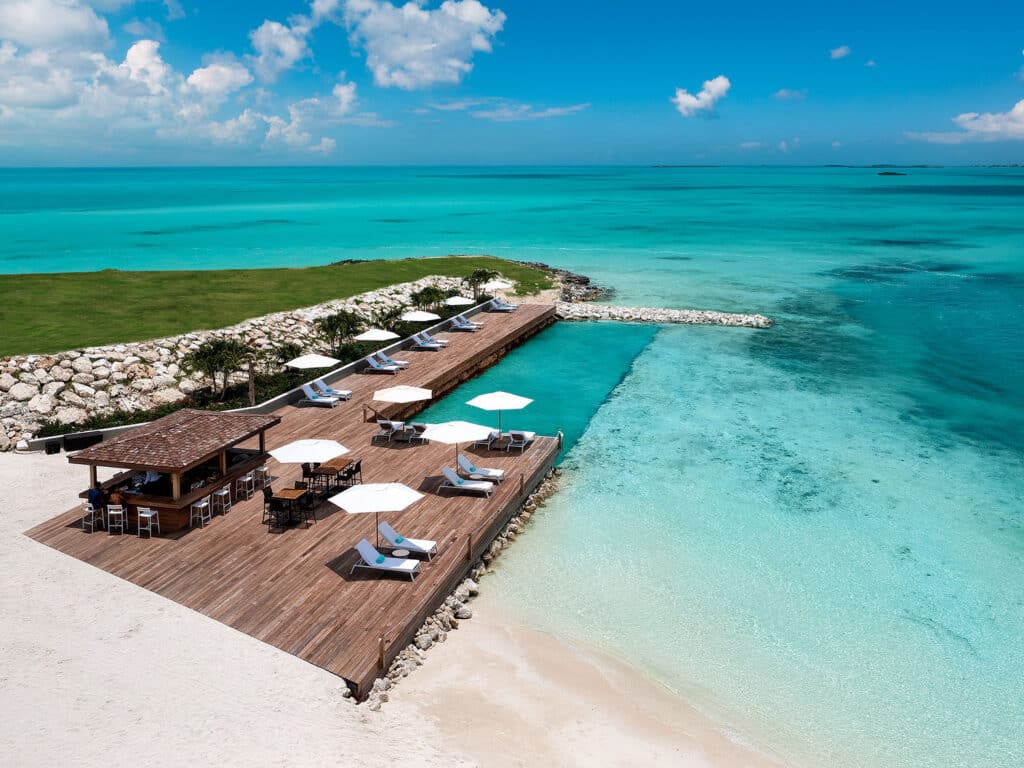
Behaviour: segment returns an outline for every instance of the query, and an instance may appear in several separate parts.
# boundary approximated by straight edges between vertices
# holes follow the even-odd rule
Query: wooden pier
[[[368,406],[387,416],[411,415],[371,403],[374,390],[398,384],[431,388],[437,398],[491,365],[511,349],[554,322],[554,306],[522,305],[516,313],[478,315],[485,325],[478,333],[449,332],[450,345],[442,352],[402,350],[411,367],[396,375],[360,373],[341,380],[354,396],[334,409],[285,407],[276,412],[282,422],[266,435],[268,450],[300,438],[328,438],[340,441],[362,460],[364,482],[404,482],[427,496],[404,512],[381,516],[409,537],[438,540],[438,552],[413,582],[392,576],[350,571],[358,558],[353,548],[360,538],[375,540],[373,515],[349,515],[327,502],[318,506],[316,523],[280,530],[261,524],[262,496],[236,501],[228,514],[215,516],[207,526],[152,539],[81,530],[79,509],[70,510],[26,532],[31,538],[193,609],[344,678],[361,697],[456,585],[552,467],[560,449],[558,437],[539,436],[525,452],[470,450],[479,465],[504,469],[507,478],[489,498],[438,491],[443,467],[453,465],[454,447],[439,444],[371,443],[375,428]],[[274,488],[291,487],[301,476],[301,468],[269,462]],[[480,422],[487,423],[492,414],[481,413]]]

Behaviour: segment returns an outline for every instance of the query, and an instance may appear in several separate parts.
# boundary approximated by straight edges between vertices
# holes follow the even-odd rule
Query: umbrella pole
[[[379,550],[380,545],[379,522],[379,512],[375,512],[375,521],[376,525],[375,528],[376,542],[376,546]]]

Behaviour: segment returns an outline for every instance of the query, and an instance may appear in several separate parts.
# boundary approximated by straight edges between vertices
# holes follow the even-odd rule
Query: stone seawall
[[[755,314],[739,314],[702,310],[679,310],[675,309],[609,306],[591,304],[559,302],[557,306],[557,314],[560,319],[570,321],[599,320],[676,324],[689,324],[712,325],[765,329],[771,327],[773,322],[770,318]]]

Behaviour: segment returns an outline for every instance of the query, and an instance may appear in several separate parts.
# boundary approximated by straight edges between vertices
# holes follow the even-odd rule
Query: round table
[[[393,549],[392,552],[392,556],[398,558],[408,558],[410,554],[409,550],[405,549]]]

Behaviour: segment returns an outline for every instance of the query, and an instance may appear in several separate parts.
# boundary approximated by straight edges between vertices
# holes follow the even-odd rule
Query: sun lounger
[[[406,575],[412,580],[417,572],[421,561],[414,559],[403,559],[388,557],[382,554],[366,539],[362,539],[356,544],[356,549],[360,557],[360,561],[353,565],[352,572],[360,568],[384,572]]]
[[[400,370],[399,366],[389,364],[387,365],[383,364],[372,355],[365,358],[365,360],[369,366],[371,371],[385,373],[397,374]]]
[[[478,324],[471,323],[461,316],[458,316],[451,319],[453,329],[461,331],[474,332],[480,330],[482,326]]]
[[[443,349],[443,345],[439,343],[426,340],[419,334],[414,334],[412,338],[414,342],[414,348],[416,349],[432,351],[439,351]]]
[[[469,480],[460,478],[450,467],[446,467],[442,470],[445,480],[438,490],[449,488],[457,491],[473,493],[482,493],[489,497],[494,489],[494,483],[488,481],[476,480]]]
[[[441,339],[433,336],[426,331],[422,331],[419,335],[420,338],[427,343],[438,344],[443,347],[448,345],[450,341],[446,339]]]
[[[381,363],[387,366],[396,366],[400,368],[406,368],[411,364],[407,361],[395,360],[387,355],[383,352],[377,352],[376,354]]]
[[[481,447],[491,449],[493,443],[500,438],[500,433],[497,431],[492,431],[487,438],[481,439],[474,442],[474,447]]]
[[[306,384],[301,386],[304,395],[299,404],[306,403],[316,405],[321,405],[329,407],[333,407],[337,405],[339,401],[338,397],[319,394],[314,391],[310,385]]]
[[[352,390],[337,390],[327,385],[324,379],[318,379],[313,382],[313,387],[325,396],[336,397],[342,400],[349,400],[352,396]]]
[[[394,435],[394,439],[402,442],[406,442],[410,443],[417,442],[425,443],[430,442],[423,437],[423,433],[428,425],[424,423],[419,422],[408,424],[399,432]]]
[[[399,421],[394,421],[379,419],[377,423],[380,430],[372,436],[371,442],[381,439],[389,441],[394,437],[405,430],[405,422]]]
[[[522,452],[533,441],[536,436],[535,432],[517,431],[509,431],[508,436],[509,440],[506,446],[507,451],[517,448]]]
[[[496,482],[501,482],[505,476],[504,470],[479,467],[474,464],[468,457],[460,453],[458,456],[458,463],[461,470],[470,480],[486,480]]]
[[[501,312],[512,312],[518,309],[518,305],[510,304],[505,302],[499,298],[493,298],[488,307],[488,311]]]
[[[397,549],[405,549],[412,553],[416,553],[426,555],[429,561],[436,550],[437,542],[429,540],[410,539],[402,536],[392,527],[386,522],[380,522],[377,530],[390,547]]]

